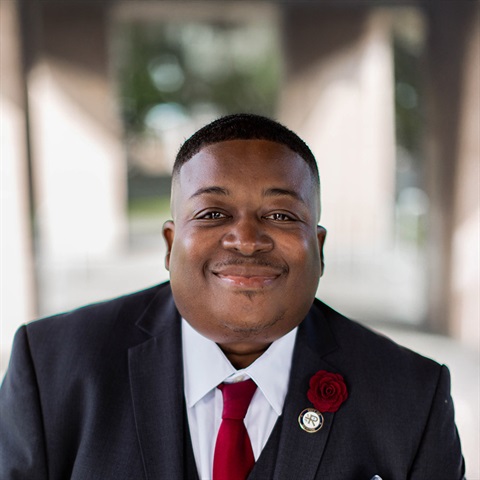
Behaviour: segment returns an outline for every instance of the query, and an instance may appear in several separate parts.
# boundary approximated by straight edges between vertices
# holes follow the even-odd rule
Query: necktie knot
[[[223,408],[222,419],[230,419],[243,420],[245,416],[252,398],[257,387],[253,380],[249,379],[245,381],[234,383],[222,383],[217,387],[222,391],[223,399]]]

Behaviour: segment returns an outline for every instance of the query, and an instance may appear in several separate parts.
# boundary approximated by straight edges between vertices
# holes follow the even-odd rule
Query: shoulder
[[[409,472],[409,478],[462,478],[463,464],[458,436],[455,429],[453,404],[450,394],[450,376],[447,367],[421,355],[362,325],[345,317],[319,301],[315,301],[310,317],[311,332],[316,333],[323,350],[319,348],[322,359],[333,370],[343,375],[348,389],[348,398],[335,418],[336,427],[333,434],[339,445],[349,446],[363,460],[376,458],[375,470],[384,472],[385,476]]]
[[[316,322],[327,324],[323,328],[331,335],[333,347],[331,352],[325,356],[326,361],[330,359],[347,373],[357,379],[362,379],[365,385],[379,384],[401,394],[401,388],[411,388],[415,391],[421,390],[425,391],[429,389],[433,395],[442,373],[442,366],[433,360],[423,356],[395,342],[387,337],[343,316],[322,302],[317,300],[314,305]]]
[[[107,345],[112,347],[123,348],[140,341],[145,338],[145,334],[135,324],[148,312],[167,302],[171,297],[171,292],[168,282],[144,290],[109,300],[89,305],[56,315],[31,322],[22,328],[32,355],[58,355],[64,353],[70,355],[78,350],[84,358],[88,350],[93,351]]]
[[[138,316],[148,308],[153,300],[158,300],[162,296],[166,298],[170,295],[170,290],[168,282],[147,289],[125,295],[112,299],[91,304],[80,307],[73,310],[61,313],[30,322],[26,327],[30,334],[39,334],[43,331],[55,330],[59,328],[71,329],[77,327],[84,328],[88,323],[97,326],[116,324],[126,321],[138,320]]]

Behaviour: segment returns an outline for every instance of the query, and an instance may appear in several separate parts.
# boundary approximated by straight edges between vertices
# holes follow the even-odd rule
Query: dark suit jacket
[[[20,328],[16,336],[10,365],[0,392],[0,479],[43,479],[62,480],[197,479],[184,403],[180,318],[173,301],[169,284],[164,284],[142,292],[39,321]],[[288,393],[283,411],[251,475],[251,479],[309,479],[370,480],[376,473],[384,479],[455,480],[463,477],[463,464],[449,389],[448,369],[407,350],[351,321],[316,300],[298,332]],[[325,413],[325,426],[316,433],[307,433],[299,427],[297,419],[300,412],[311,405],[306,396],[310,377],[320,369],[342,373],[348,386],[349,397],[336,413]]]

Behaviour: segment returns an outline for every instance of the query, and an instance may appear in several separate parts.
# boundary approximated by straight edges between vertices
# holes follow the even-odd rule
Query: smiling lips
[[[270,285],[285,272],[281,269],[263,266],[245,265],[232,265],[211,271],[213,274],[225,283],[234,287],[253,288],[262,288]]]

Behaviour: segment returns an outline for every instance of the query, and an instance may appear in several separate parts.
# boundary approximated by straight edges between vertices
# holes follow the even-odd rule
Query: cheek
[[[316,237],[314,238],[309,237],[296,242],[295,245],[289,244],[284,246],[284,250],[288,255],[289,263],[292,269],[295,268],[295,275],[306,276],[310,278],[318,276],[319,278],[321,271],[321,264],[320,253]]]
[[[289,255],[288,260],[290,271],[287,285],[288,293],[284,291],[284,297],[288,298],[289,308],[297,309],[301,309],[306,305],[310,305],[316,294],[321,274],[321,266],[320,255],[316,239],[306,238],[302,242],[298,242],[287,251]]]
[[[209,257],[209,240],[203,235],[194,235],[187,231],[180,231],[177,234],[173,243],[170,258],[170,275],[172,278],[178,275],[179,278],[186,279],[194,277],[203,271],[203,265]]]

